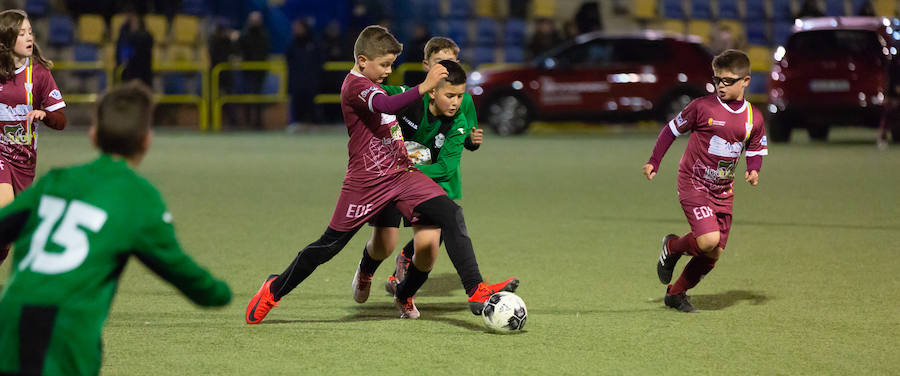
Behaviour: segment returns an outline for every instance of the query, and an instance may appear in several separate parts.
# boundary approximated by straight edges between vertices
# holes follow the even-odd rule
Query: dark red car
[[[474,71],[469,75],[468,90],[473,97],[480,120],[502,135],[518,134],[526,131],[531,120],[577,120],[655,118],[666,121],[684,108],[692,99],[707,94],[712,88],[710,83],[712,55],[702,46],[699,39],[669,35],[661,32],[646,31],[637,33],[615,34],[598,32],[581,35],[573,41],[560,46],[537,58],[531,63],[518,68]]]
[[[768,136],[774,141],[785,142],[790,140],[791,129],[805,127],[813,140],[827,140],[830,127],[836,125],[855,125],[877,127],[884,117],[889,121],[894,140],[898,140],[899,129],[896,121],[890,120],[900,92],[897,56],[900,22],[878,17],[823,17],[797,20],[785,45],[777,48],[769,81],[769,111],[771,115]]]

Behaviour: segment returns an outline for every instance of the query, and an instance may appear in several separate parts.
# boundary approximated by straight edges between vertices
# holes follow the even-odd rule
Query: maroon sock
[[[696,286],[702,278],[710,272],[714,268],[716,261],[705,256],[696,256],[691,259],[676,282],[670,287],[668,293],[671,294],[677,294],[688,290]]]
[[[698,256],[702,253],[693,234],[690,232],[683,236],[669,240],[667,247],[671,255],[686,253],[693,256]]]

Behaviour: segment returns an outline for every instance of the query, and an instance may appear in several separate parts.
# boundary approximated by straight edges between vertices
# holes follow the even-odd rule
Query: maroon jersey
[[[368,221],[392,201],[402,214],[413,221],[413,208],[426,200],[446,194],[437,184],[414,167],[408,157],[400,128],[394,115],[380,113],[372,107],[373,96],[381,94],[387,95],[381,87],[357,72],[351,71],[344,80],[341,91],[341,107],[350,138],[348,145],[349,160],[348,167],[338,201],[329,226],[337,231],[349,231]]]
[[[23,66],[16,70],[15,79],[0,83],[0,124],[3,128],[0,137],[0,157],[17,167],[28,169],[33,169],[36,162],[37,136],[37,123],[30,124],[31,136],[27,133],[26,114],[32,110],[37,109],[48,111],[55,111],[66,106],[62,96],[49,70],[42,65],[33,63],[30,57]],[[29,81],[29,72],[31,76]]]
[[[352,70],[345,78],[341,90],[341,107],[350,138],[348,145],[349,160],[346,180],[356,183],[362,183],[400,172],[414,166],[408,158],[401,131],[395,115],[379,113],[372,108],[372,99],[377,94],[387,95],[381,87],[361,74]]]
[[[679,192],[686,192],[690,190],[706,192],[719,199],[731,199],[735,170],[742,151],[746,151],[746,157],[768,155],[763,116],[746,101],[736,110],[723,103],[715,94],[693,100],[675,119],[668,123],[669,128],[676,137],[691,131],[688,145],[679,165],[678,178]]]

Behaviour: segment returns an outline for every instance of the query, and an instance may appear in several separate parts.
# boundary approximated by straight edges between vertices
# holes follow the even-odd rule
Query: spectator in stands
[[[865,0],[859,7],[856,11],[855,14],[859,16],[867,16],[872,17],[876,16],[873,4],[870,0]]]
[[[406,44],[404,46],[404,51],[403,55],[406,55],[405,61],[410,62],[420,62],[425,60],[424,51],[426,43],[431,38],[426,25],[418,22],[414,27],[411,40]]]
[[[122,73],[122,81],[126,82],[136,78],[149,87],[153,87],[152,58],[152,51],[154,43],[153,36],[147,31],[142,18],[132,11],[125,14],[126,18],[119,32],[119,38],[116,44],[116,58],[117,66],[124,66]]]
[[[536,20],[535,30],[527,46],[526,53],[528,54],[525,59],[530,60],[559,45],[563,40],[553,20],[548,18],[540,18]]]
[[[270,46],[268,33],[264,27],[262,13],[258,11],[254,11],[248,15],[247,22],[239,38],[239,45],[241,56],[244,61],[267,61],[268,59]],[[262,85],[267,75],[266,71],[254,70],[256,71],[244,71],[244,83],[247,93],[252,94],[261,94]],[[249,125],[258,128],[262,128],[262,105],[258,104],[249,104],[246,119]]]
[[[321,46],[323,50],[323,54],[327,61],[353,61],[352,50],[353,43],[345,44],[340,25],[337,20],[331,20],[327,26],[321,41]]]
[[[739,43],[740,44],[731,27],[726,24],[720,24],[711,32],[709,48],[714,55],[718,55],[726,50],[733,49],[740,49]]]
[[[294,128],[301,122],[318,122],[318,117],[315,113],[314,97],[318,89],[318,78],[321,74],[323,61],[314,39],[309,25],[303,20],[297,18],[292,25],[293,34],[290,44],[285,53],[288,66],[292,122],[290,129]]]
[[[215,23],[215,28],[209,40],[208,44],[210,67],[212,68],[219,64],[231,61],[237,58],[236,54],[237,50],[236,45],[240,35],[238,31],[228,28],[227,21],[221,21]],[[233,94],[234,70],[224,70],[219,77],[219,86],[220,94]],[[224,118],[233,122],[235,118],[234,107],[231,103],[223,106]]]
[[[824,12],[820,8],[817,0],[805,0],[795,18],[797,19],[815,17],[824,17]]]
[[[575,22],[577,26],[579,34],[603,30],[603,26],[601,12],[598,2],[594,1],[583,2],[575,16]]]

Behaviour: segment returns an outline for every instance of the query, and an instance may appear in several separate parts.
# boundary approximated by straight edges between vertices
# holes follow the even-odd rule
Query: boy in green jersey
[[[436,62],[446,68],[449,75],[422,99],[403,109],[397,115],[410,158],[423,173],[437,183],[451,199],[460,199],[461,187],[459,164],[467,133],[467,118],[459,112],[466,90],[466,73],[459,64],[451,60]],[[401,273],[409,269],[409,274],[404,274],[407,278],[390,277],[387,288],[400,302],[411,298],[426,279],[433,266],[440,248],[441,229],[423,218],[417,224],[418,230],[408,247],[415,243],[415,253]],[[398,209],[389,205],[379,213],[374,222],[373,236],[361,261],[353,282],[354,300],[362,304],[367,300],[372,277],[381,260],[387,258],[393,250],[402,217]],[[502,283],[490,286],[497,291],[515,291],[518,285],[518,279],[512,278]],[[393,94],[403,92],[403,87],[383,87],[386,92]],[[456,266],[457,262],[451,252],[451,260]]]
[[[192,301],[202,306],[224,306],[231,300],[231,293],[227,284],[214,278],[182,251],[175,237],[172,218],[156,189],[131,169],[140,163],[150,144],[151,134],[149,127],[153,108],[152,96],[146,88],[134,83],[112,90],[97,104],[97,123],[89,131],[92,142],[102,152],[97,159],[85,165],[52,170],[0,211],[0,244],[14,243],[13,263],[0,298],[0,374],[97,375],[101,367],[101,335],[120,276],[129,257],[133,255],[164,279],[171,283]]]

